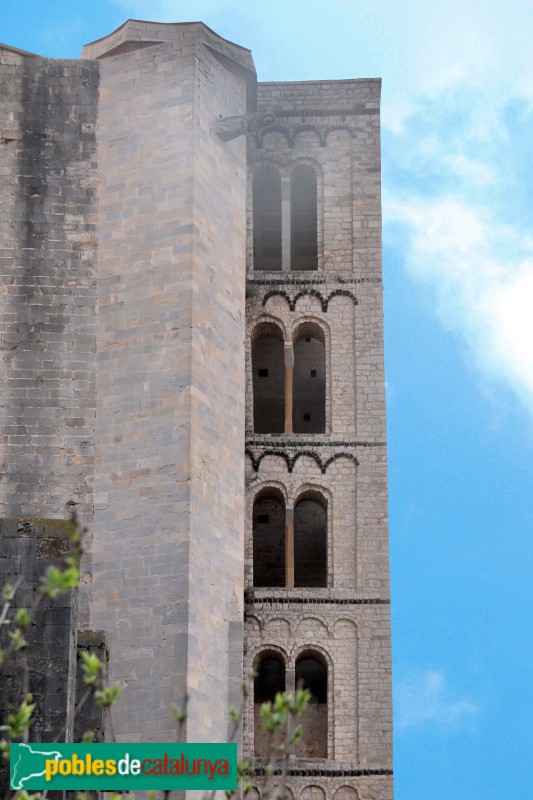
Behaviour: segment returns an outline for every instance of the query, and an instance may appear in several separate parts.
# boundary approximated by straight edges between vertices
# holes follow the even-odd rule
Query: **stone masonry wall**
[[[111,676],[127,685],[113,717],[120,740],[171,741],[177,733],[169,706],[188,697],[187,737],[193,741],[225,739],[228,703],[242,669],[244,347],[245,141],[222,143],[214,132],[216,118],[246,111],[247,83],[237,70],[253,68],[247,51],[224,42],[201,24],[163,25],[131,21],[109,37],[86,48],[85,55],[101,57],[101,98],[97,136],[100,172],[98,375],[96,494],[90,627],[108,632]],[[151,46],[110,55],[121,39],[151,39]],[[235,60],[237,73],[223,66],[216,54]]]
[[[0,384],[0,417],[4,438],[0,459],[0,510],[5,516],[64,517],[73,503],[86,519],[91,515],[94,453],[96,292],[95,287],[96,251],[96,198],[95,127],[98,93],[98,64],[25,56],[0,48],[0,226],[2,242],[0,253],[0,350],[2,361],[2,380]]]
[[[26,635],[28,649],[12,656],[4,665],[0,681],[0,725],[4,724],[10,708],[18,708],[23,696],[23,676],[24,660],[27,664],[29,688],[36,706],[31,733],[31,742],[50,742],[65,724],[68,710],[74,702],[76,666],[75,662],[77,622],[77,592],[70,592],[53,601],[46,599],[42,602]],[[69,522],[61,520],[25,519],[5,519],[0,519],[0,588],[7,584],[17,588],[9,614],[12,618],[18,608],[31,609],[37,600],[42,577],[49,566],[58,565],[69,549]],[[7,789],[8,775],[2,762],[0,766],[0,796],[6,796],[3,790]],[[10,642],[7,637],[8,627],[0,631],[0,646],[4,651]]]
[[[287,686],[291,689],[298,656],[308,654],[327,666],[327,752],[322,759],[300,750],[289,765],[289,797],[305,800],[368,800],[392,800],[392,740],[386,452],[382,322],[379,106],[380,82],[374,79],[350,81],[258,84],[258,109],[275,113],[275,123],[258,133],[249,144],[247,280],[247,501],[245,566],[248,589],[246,612],[245,664],[251,667],[263,653],[277,653],[285,666]],[[324,434],[254,433],[251,343],[257,331],[278,329],[285,345],[285,359],[300,325],[317,328],[325,344],[326,389]],[[312,491],[322,497],[327,510],[327,588],[258,588],[253,586],[253,502],[260,491],[263,498],[270,487],[283,496],[288,515],[303,492]],[[289,201],[293,169],[303,163],[316,174],[318,270],[267,272],[253,269],[252,184],[254,169],[266,163],[280,172],[282,189],[282,241],[287,241],[290,216],[283,205]],[[245,708],[245,750],[253,757],[254,715],[252,696]]]

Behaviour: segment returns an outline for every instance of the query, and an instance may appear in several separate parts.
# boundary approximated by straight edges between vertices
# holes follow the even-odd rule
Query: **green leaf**
[[[24,629],[28,627],[31,621],[29,612],[25,609],[22,608],[17,611],[16,616],[16,622],[20,629]]]
[[[83,680],[84,684],[88,686],[94,686],[97,684],[102,666],[100,659],[94,654],[83,650],[81,654],[83,663],[82,662]]]
[[[108,708],[117,700],[121,693],[122,687],[118,684],[113,684],[112,686],[106,687],[102,690],[96,691],[94,695],[96,701],[99,706],[104,708]]]
[[[52,599],[56,599],[59,596],[66,593],[72,588],[78,586],[79,580],[79,571],[77,567],[70,565],[63,571],[54,566],[48,567],[42,580],[42,589],[45,594]]]
[[[290,744],[294,744],[298,741],[299,741],[302,735],[303,730],[301,725],[297,725],[299,726],[296,726],[290,739]]]
[[[17,628],[15,631],[11,631],[8,635],[11,640],[15,651],[19,651],[23,649],[28,645],[22,634],[21,630]]]
[[[179,707],[174,703],[171,706],[171,712],[172,718],[176,721],[181,724],[186,720],[187,716],[187,712],[183,709]]]
[[[32,703],[32,695],[28,694],[17,712],[8,714],[7,720],[7,724],[0,729],[8,732],[11,739],[17,739],[22,738],[24,732],[33,724],[32,715],[36,705]]]
[[[309,689],[297,689],[294,707],[295,712],[297,716],[301,715],[307,708],[312,697],[311,693]]]
[[[10,748],[9,743],[6,739],[1,739],[0,742],[0,754],[3,758],[4,760],[9,761],[9,754]]]
[[[2,589],[2,599],[6,602],[10,602],[12,599],[13,601],[15,589],[9,584],[5,584]]]

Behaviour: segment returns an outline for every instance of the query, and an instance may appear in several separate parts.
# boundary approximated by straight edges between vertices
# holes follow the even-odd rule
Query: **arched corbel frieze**
[[[289,473],[292,473],[295,463],[303,456],[308,456],[317,464],[322,474],[325,474],[329,465],[338,459],[342,458],[346,458],[352,461],[356,467],[360,464],[357,459],[353,454],[345,452],[336,453],[330,457],[324,462],[317,452],[309,450],[302,450],[292,455],[288,452],[284,450],[266,450],[256,457],[250,448],[246,448],[245,453],[251,460],[254,472],[258,472],[262,460],[267,456],[277,456],[284,459]]]

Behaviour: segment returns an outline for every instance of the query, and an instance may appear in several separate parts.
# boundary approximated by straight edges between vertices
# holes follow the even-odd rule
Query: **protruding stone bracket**
[[[276,117],[271,113],[253,112],[248,114],[239,116],[221,117],[215,121],[215,130],[218,137],[224,141],[229,141],[243,135],[247,135],[255,133],[264,127],[271,125]]]

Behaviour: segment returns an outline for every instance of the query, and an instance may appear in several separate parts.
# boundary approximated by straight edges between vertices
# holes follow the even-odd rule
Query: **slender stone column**
[[[286,509],[285,522],[285,560],[286,582],[286,588],[294,588],[294,510],[292,509]]]
[[[284,348],[285,382],[285,412],[284,433],[292,433],[293,393],[293,382],[294,354],[292,344],[285,343]]]
[[[295,669],[286,669],[286,691],[295,694],[296,690],[295,681]],[[287,723],[287,730],[286,732],[287,740],[290,741],[294,733],[295,721],[293,717],[289,716]],[[295,753],[291,753],[288,758],[292,761],[294,761],[296,757]]]
[[[296,688],[295,683],[295,669],[286,669],[286,685],[285,687],[287,692],[294,693]]]

